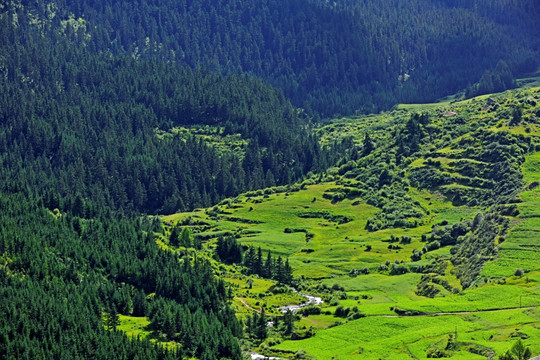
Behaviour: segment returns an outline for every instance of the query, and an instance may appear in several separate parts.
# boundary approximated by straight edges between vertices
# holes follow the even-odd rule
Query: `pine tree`
[[[178,226],[174,226],[169,237],[169,244],[172,246],[177,247],[180,245],[179,228]]]
[[[180,246],[183,246],[187,248],[192,247],[191,231],[190,230],[188,227],[183,227],[180,237]]]
[[[105,323],[107,330],[111,330],[116,331],[118,325],[120,325],[119,315],[117,309],[115,305],[113,305],[108,313],[106,313],[105,318]]]
[[[263,276],[270,279],[273,275],[273,261],[271,253],[271,251],[268,251],[267,257],[266,260],[264,267],[264,272]]]
[[[193,239],[193,247],[197,250],[201,250],[202,248],[202,242],[200,237],[198,236],[194,236]]]
[[[256,261],[255,264],[254,269],[254,273],[258,275],[262,275],[263,271],[263,262],[262,251],[260,247],[259,246],[257,253]]]
[[[374,149],[374,145],[369,135],[370,134],[366,132],[363,142],[363,148],[362,153],[363,151],[363,156],[366,156],[370,154]]]
[[[266,317],[264,308],[263,308],[258,318],[255,325],[256,327],[256,331],[255,335],[257,339],[264,340],[268,336],[267,325],[267,317]]]
[[[133,311],[132,315],[135,316],[145,316],[147,311],[148,307],[145,294],[141,291],[136,291],[136,292],[133,298]]]
[[[284,335],[289,336],[291,335],[294,330],[294,314],[291,310],[287,310],[283,317],[284,333]]]
[[[287,284],[291,284],[293,279],[292,274],[292,269],[289,263],[289,259],[287,258],[285,262],[283,273],[283,278],[284,276],[283,282]]]
[[[281,257],[282,256],[279,256],[276,262],[275,267],[275,274],[274,278],[277,282],[282,283],[283,283],[285,278],[284,274],[283,261]]]
[[[254,248],[250,246],[246,252],[244,256],[244,265],[251,273],[255,273],[254,270],[256,260],[256,256]]]
[[[226,252],[224,239],[223,236],[219,236],[217,240],[215,251],[216,254],[220,261],[225,262],[225,256]]]

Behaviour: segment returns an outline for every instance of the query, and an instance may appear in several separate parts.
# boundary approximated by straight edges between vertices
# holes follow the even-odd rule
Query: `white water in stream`
[[[288,305],[280,307],[281,312],[285,313],[286,312],[290,310],[290,311],[294,312],[299,310],[302,308],[312,305],[319,305],[323,303],[324,301],[319,297],[312,296],[308,294],[302,293],[298,293],[303,296],[307,299],[304,303],[297,305]]]
[[[322,299],[322,298],[303,293],[299,293],[297,290],[293,290],[306,298],[306,302],[296,305],[289,305],[283,306],[279,308],[282,313],[289,311],[295,312],[305,307],[312,305],[319,305],[325,302]],[[268,357],[255,352],[248,352],[252,360],[261,360],[265,359],[274,360],[282,360],[278,357]]]
[[[269,357],[253,352],[249,352],[249,356],[250,355],[252,360],[267,360],[265,359],[272,360],[281,360],[281,358],[277,357]]]

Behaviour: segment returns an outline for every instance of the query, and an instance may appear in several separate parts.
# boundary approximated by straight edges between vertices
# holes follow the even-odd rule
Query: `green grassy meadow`
[[[301,333],[311,328],[313,336],[302,340],[275,337],[261,344],[256,350],[286,358],[343,359],[425,359],[429,352],[451,342],[454,346],[447,355],[453,359],[478,359],[495,358],[510,348],[519,337],[535,356],[540,354],[540,203],[540,151],[539,88],[524,90],[493,95],[498,103],[487,109],[487,96],[451,103],[399,106],[393,112],[363,117],[338,119],[317,130],[323,145],[346,139],[360,147],[367,132],[378,145],[392,143],[396,130],[410,118],[412,112],[426,112],[432,121],[428,130],[439,129],[416,155],[402,159],[398,165],[381,153],[381,162],[389,164],[394,183],[382,187],[378,193],[363,192],[370,180],[362,175],[369,167],[349,171],[351,163],[360,167],[367,163],[345,161],[322,175],[316,175],[298,184],[250,192],[223,201],[214,207],[162,217],[165,225],[189,224],[193,234],[204,239],[204,252],[210,260],[218,237],[227,234],[235,236],[242,245],[255,247],[289,259],[300,290],[323,298],[322,313],[296,318],[295,329]],[[508,228],[495,238],[496,255],[487,258],[474,282],[464,289],[454,258],[453,244],[427,249],[430,234],[448,226],[473,220],[478,213],[494,211],[497,204],[486,206],[490,199],[476,205],[475,194],[485,194],[489,186],[498,186],[484,172],[492,166],[480,156],[483,145],[477,142],[479,136],[515,136],[533,145],[522,156],[521,185],[515,183],[517,212],[500,215],[499,222]],[[240,319],[245,319],[250,313],[264,309],[269,315],[280,316],[279,306],[302,303],[302,297],[294,292],[275,294],[270,291],[275,282],[243,273],[240,268],[215,263],[216,271],[234,290],[233,305]],[[442,186],[413,186],[414,172],[427,170],[448,180]],[[369,220],[384,215],[387,222],[399,215],[407,221],[407,226],[388,226],[375,230],[368,228]],[[355,308],[365,316],[355,320],[333,316],[338,307]],[[520,124],[510,124],[511,108],[518,103],[525,109]],[[431,297],[418,291],[426,273],[429,286],[437,292]],[[410,211],[394,207],[402,202],[410,204]],[[392,274],[393,267],[406,269],[400,274]],[[371,166],[381,166],[379,162],[370,155]],[[415,251],[422,254],[415,262],[411,257]],[[167,239],[161,239],[162,247],[167,248]],[[247,283],[248,278],[254,281],[250,289]]]
[[[117,331],[122,331],[129,337],[144,339],[146,338],[155,343],[157,343],[164,347],[169,349],[173,349],[180,345],[176,342],[171,341],[167,341],[164,337],[162,338],[153,333],[149,328],[150,322],[147,318],[143,317],[126,316],[119,314],[119,321],[120,323],[117,327]]]

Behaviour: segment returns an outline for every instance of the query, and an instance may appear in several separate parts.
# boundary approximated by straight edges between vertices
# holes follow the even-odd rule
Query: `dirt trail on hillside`
[[[244,299],[237,297],[234,298],[238,300],[245,306],[245,307],[251,310],[255,311],[260,314],[262,310],[254,308],[249,305]]]

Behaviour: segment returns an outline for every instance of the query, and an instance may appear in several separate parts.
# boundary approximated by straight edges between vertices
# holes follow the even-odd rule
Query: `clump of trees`
[[[169,236],[169,243],[171,246],[178,247],[183,246],[181,247],[190,248],[192,247],[198,250],[202,249],[202,243],[201,239],[197,236],[193,237],[191,231],[188,227],[183,227],[181,231],[178,225],[173,227]]]
[[[216,255],[220,261],[227,264],[242,263],[243,259],[243,250],[241,245],[234,236],[225,236],[227,237],[220,236],[217,241],[217,244],[215,250]]]
[[[276,258],[272,257],[271,251],[267,252],[266,258],[264,258],[260,246],[256,251],[254,247],[250,247],[244,252],[243,264],[251,274],[255,274],[267,278],[275,280],[280,283],[287,284],[292,284],[293,282],[292,269],[287,258],[285,262],[280,255]]]
[[[247,271],[251,274],[255,274],[265,278],[272,279],[283,284],[293,284],[292,268],[287,258],[285,262],[281,256],[274,258],[269,250],[264,257],[260,246],[256,251],[254,247],[248,247],[245,252],[241,245],[234,236],[218,237],[215,253],[218,258],[225,263],[230,264],[236,263],[244,265]]]
[[[529,347],[525,347],[521,339],[518,339],[511,349],[499,356],[499,360],[525,360],[530,359],[532,355],[531,351]]]
[[[481,95],[492,93],[501,92],[506,90],[515,88],[517,84],[511,71],[506,62],[500,59],[494,71],[489,70],[485,70],[478,83],[468,86],[465,93],[465,98],[470,98]]]
[[[250,316],[247,317],[245,321],[246,335],[251,338],[256,339],[261,341],[267,338],[268,334],[268,330],[267,328],[269,319],[266,315],[263,308],[260,313],[255,312]]]

